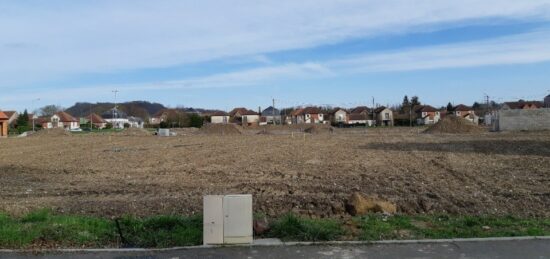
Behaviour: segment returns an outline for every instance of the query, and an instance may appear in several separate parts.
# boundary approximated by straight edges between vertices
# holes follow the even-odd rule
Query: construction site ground
[[[481,133],[463,134],[423,134],[421,128],[336,129],[315,131],[323,134],[302,133],[302,128],[281,129],[284,134],[277,134],[277,127],[270,127],[268,131],[257,129],[238,129],[243,134],[221,135],[217,131],[205,133],[198,130],[172,137],[161,137],[144,134],[37,134],[33,137],[0,139],[0,210],[13,215],[20,215],[39,208],[50,208],[60,213],[114,217],[128,214],[142,216],[161,214],[177,214],[190,215],[202,212],[202,196],[209,194],[254,194],[254,211],[271,216],[277,216],[291,211],[305,216],[341,218],[348,217],[345,211],[345,201],[354,191],[396,203],[399,214],[416,214],[509,215],[523,217],[550,217],[550,132]]]

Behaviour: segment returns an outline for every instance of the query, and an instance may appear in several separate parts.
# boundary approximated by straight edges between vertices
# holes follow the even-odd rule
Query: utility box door
[[[224,196],[220,195],[210,195],[208,196],[204,196],[203,201],[203,206],[204,211],[203,220],[203,242],[205,245],[210,244],[224,244],[224,217],[223,204]]]
[[[223,200],[224,221],[223,225],[224,239],[224,244],[241,244],[252,243],[253,239],[253,234],[252,201],[252,195],[226,195]]]

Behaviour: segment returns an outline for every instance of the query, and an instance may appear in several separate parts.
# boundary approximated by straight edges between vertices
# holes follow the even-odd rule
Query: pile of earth
[[[207,124],[200,128],[199,132],[203,134],[216,135],[241,135],[243,132],[239,129],[237,125],[233,124]]]
[[[447,133],[479,133],[485,132],[486,131],[482,128],[466,119],[460,117],[454,116],[448,116],[446,117],[424,131],[424,133],[432,134]]]
[[[62,128],[55,128],[51,129],[43,129],[31,134],[29,134],[29,136],[38,137],[45,137],[43,136],[51,137],[66,136],[70,136],[71,134],[70,132]]]
[[[321,134],[332,133],[334,132],[334,128],[333,127],[329,125],[320,124],[318,125],[314,125],[306,129],[305,130],[306,133],[315,134]]]

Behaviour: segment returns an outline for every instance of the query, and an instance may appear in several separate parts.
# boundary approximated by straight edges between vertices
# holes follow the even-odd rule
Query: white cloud
[[[534,32],[488,40],[433,46],[383,53],[360,55],[351,58],[333,61],[325,65],[337,71],[344,71],[348,73],[403,71],[450,68],[473,67],[491,65],[500,65],[532,63],[550,61],[550,30]]]
[[[183,1],[177,0],[155,1],[133,1],[95,1],[91,2],[71,1],[27,2],[16,1],[0,3],[0,86],[40,81],[91,72],[108,73],[139,68],[160,67],[231,57],[248,56],[254,57],[269,52],[310,47],[337,42],[351,38],[409,31],[424,26],[439,26],[449,23],[497,17],[508,19],[545,20],[550,18],[550,1],[539,0],[521,1],[485,0],[442,1],[436,0],[413,1],[405,0],[381,1],[351,0],[335,1],[323,0],[249,1],[245,0],[225,1]]]
[[[23,100],[29,101],[39,97],[46,103],[67,103],[85,100],[109,99],[111,90],[118,89],[127,93],[135,92],[144,93],[161,90],[192,89],[205,89],[244,86],[258,86],[270,84],[278,81],[285,82],[295,79],[301,79],[345,76],[351,74],[358,74],[378,72],[423,70],[432,69],[472,67],[491,65],[516,64],[550,61],[550,30],[539,31],[494,39],[462,43],[431,46],[384,53],[370,54],[360,54],[353,57],[322,61],[317,61],[298,64],[294,63],[279,65],[272,65],[226,73],[211,74],[206,76],[179,80],[132,84],[101,85],[68,89],[48,89],[40,91],[21,90],[9,95],[0,95],[0,102],[7,104],[15,104]]]

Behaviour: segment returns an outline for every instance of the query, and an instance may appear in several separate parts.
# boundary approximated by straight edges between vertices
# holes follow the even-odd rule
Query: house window
[[[388,120],[390,119],[389,113],[385,113],[385,119]]]

